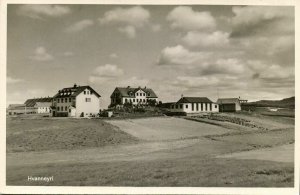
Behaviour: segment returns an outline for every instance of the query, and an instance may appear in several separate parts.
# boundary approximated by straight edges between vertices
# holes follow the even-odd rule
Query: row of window
[[[59,102],[63,103],[66,102],[64,103],[71,102],[72,102],[72,98],[57,98],[57,103],[61,103]]]
[[[204,111],[204,107],[205,107],[205,111],[208,111],[208,106],[209,108],[209,110],[212,111],[212,103],[200,103],[201,111]],[[199,111],[199,104],[197,103],[192,103],[192,111]],[[183,104],[178,104],[180,105],[172,105],[171,108],[174,109],[181,109],[183,108]],[[188,110],[189,106],[187,103],[185,106],[186,110],[187,108]],[[217,105],[215,105],[215,108],[217,108]]]
[[[89,95],[94,93],[91,91],[84,91],[84,93],[83,91],[84,95]]]
[[[137,102],[145,102],[143,103],[148,102],[148,99],[126,99],[125,97],[125,103],[129,103],[130,101],[130,103]]]
[[[61,106],[62,107],[57,107],[57,111],[68,111],[68,107],[66,105],[65,107]]]

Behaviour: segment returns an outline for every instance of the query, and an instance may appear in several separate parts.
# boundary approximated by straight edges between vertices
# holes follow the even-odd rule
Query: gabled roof
[[[151,98],[157,98],[157,96],[154,91],[150,88],[139,88],[141,87],[136,88],[128,87],[116,87],[116,88],[111,96],[112,98],[112,96],[114,93],[114,92],[118,91],[122,97],[135,97],[135,93],[139,90],[141,90],[145,92],[146,93],[146,97]],[[132,95],[129,94],[132,92]]]
[[[206,97],[183,97],[175,104],[184,103],[213,103],[211,100]]]
[[[75,97],[80,94],[80,93],[86,89],[88,89],[94,93],[97,97],[101,97],[94,89],[89,86],[79,86],[75,85],[72,87],[64,88],[58,91],[58,93],[52,98],[58,98],[71,97]]]
[[[237,98],[219,98],[217,101],[218,104],[228,104],[239,103],[239,99]]]
[[[50,107],[52,104],[52,102],[36,102],[35,107]]]
[[[54,98],[50,97],[45,97],[43,98],[38,98],[30,99],[26,100],[24,104],[28,107],[33,107],[36,103],[37,102],[52,102],[52,99]]]

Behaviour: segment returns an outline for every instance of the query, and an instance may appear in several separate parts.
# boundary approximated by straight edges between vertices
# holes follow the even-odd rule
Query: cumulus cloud
[[[103,17],[98,19],[101,25],[105,25],[118,24],[124,25],[126,26],[119,27],[118,30],[123,33],[129,38],[134,38],[136,35],[136,29],[142,27],[149,22],[150,15],[149,11],[140,6],[133,6],[135,7],[125,8],[117,8],[110,10],[106,12],[105,13]]]
[[[34,52],[34,55],[29,57],[33,60],[40,61],[49,61],[54,59],[54,58],[51,54],[50,55],[44,47],[40,46],[41,47],[37,47]]]
[[[119,32],[124,33],[128,38],[132,39],[136,37],[136,30],[134,26],[132,26],[128,25],[128,26],[118,28]]]
[[[210,31],[216,28],[216,22],[214,17],[212,16],[210,12],[200,12],[194,11],[191,7],[185,6],[179,6],[175,8],[167,15],[167,20],[171,23],[171,27],[174,28],[182,29],[187,30],[199,30]]]
[[[44,16],[49,17],[58,17],[71,13],[71,9],[69,7],[60,5],[35,5],[31,4],[31,5],[20,5],[17,11],[18,14],[21,15],[33,18],[40,19],[44,17]]]
[[[140,6],[133,6],[135,7],[125,8],[116,8],[106,12],[102,18],[99,18],[100,24],[104,24],[119,23],[128,24],[135,27],[140,27],[147,23],[150,17],[150,12],[142,7]]]
[[[205,75],[216,74],[223,74],[232,75],[241,74],[245,72],[247,67],[239,60],[235,58],[229,58],[227,59],[218,59],[214,62],[213,63],[205,64],[196,68],[200,68],[200,73]]]
[[[23,82],[24,80],[16,78],[13,78],[9,76],[7,76],[6,80],[7,84],[13,84]]]
[[[171,65],[190,64],[195,62],[201,59],[207,58],[210,54],[206,52],[194,52],[190,51],[182,46],[183,45],[176,45],[178,46],[171,47],[167,47],[162,50],[158,60],[158,64],[161,65]]]
[[[106,77],[118,77],[123,75],[124,74],[123,70],[116,65],[107,64],[103,66],[99,66],[94,70],[94,74],[95,76]]]
[[[194,47],[202,47],[206,48],[209,47],[223,47],[229,44],[229,33],[220,31],[216,31],[212,33],[207,33],[195,31],[190,31],[182,38],[183,42],[189,46]]]
[[[261,34],[269,35],[272,34],[272,36],[276,34],[287,33],[294,33],[294,11],[292,7],[287,7],[283,8],[281,7],[255,6],[251,6],[241,7],[237,6],[232,8],[232,10],[235,15],[232,19],[233,30],[231,36],[234,37],[247,36]]]
[[[198,76],[200,77],[194,76],[178,76],[174,82],[173,81],[173,85],[182,86],[184,86],[188,88],[192,88],[207,87],[212,85],[214,86],[219,83],[219,79],[217,77],[209,76]]]
[[[82,30],[87,28],[93,25],[94,23],[93,21],[88,19],[84,19],[84,20],[79,21],[66,28],[65,31],[66,32],[70,33],[82,31]]]
[[[108,56],[111,58],[118,58],[118,55],[116,53],[112,53]]]

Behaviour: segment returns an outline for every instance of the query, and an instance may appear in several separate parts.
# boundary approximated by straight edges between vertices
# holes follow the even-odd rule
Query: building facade
[[[209,99],[206,97],[183,97],[175,103],[171,105],[170,106],[170,111],[173,112],[183,112],[189,114],[196,114],[208,112],[219,112],[219,108],[218,104],[213,102]]]
[[[35,109],[36,107],[36,113],[41,114],[46,114],[51,113],[51,110],[52,102],[36,102],[34,106]]]
[[[110,106],[120,105],[124,105],[125,103],[129,103],[133,105],[145,105],[150,104],[150,102],[155,104],[157,102],[157,98],[158,98],[154,91],[150,88],[145,87],[143,88],[139,87],[137,88],[133,88],[129,86],[124,88],[120,87],[116,87],[110,97],[111,98],[111,102]]]
[[[217,100],[218,105],[219,103],[219,108],[220,112],[232,112],[241,111],[241,103],[239,99],[240,98],[221,98]]]
[[[58,92],[53,98],[52,106],[52,110],[53,116],[59,116],[80,117],[85,117],[89,116],[96,115],[99,113],[100,107],[100,98],[101,96],[93,89],[89,86],[77,86],[76,84],[72,87],[64,88],[58,91]]]

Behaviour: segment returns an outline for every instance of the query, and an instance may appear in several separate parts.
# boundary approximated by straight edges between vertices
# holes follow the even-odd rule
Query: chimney
[[[78,87],[77,86],[76,82],[74,85],[74,88]]]
[[[127,86],[127,88],[130,88],[130,86]]]
[[[146,86],[143,88],[146,89]]]

